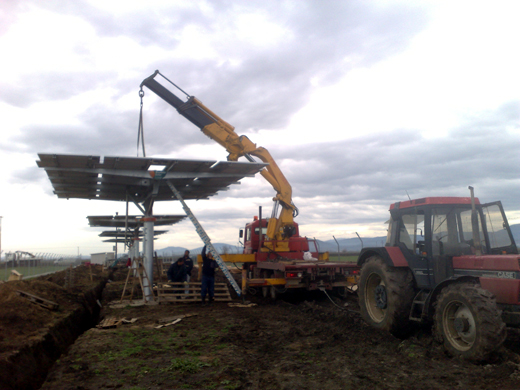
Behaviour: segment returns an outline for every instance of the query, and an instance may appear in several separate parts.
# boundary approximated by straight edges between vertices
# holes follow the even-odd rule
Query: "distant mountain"
[[[168,256],[180,254],[179,255],[185,254],[184,253],[187,248],[182,247],[170,246],[162,249],[156,250],[155,251],[157,252],[158,256]]]

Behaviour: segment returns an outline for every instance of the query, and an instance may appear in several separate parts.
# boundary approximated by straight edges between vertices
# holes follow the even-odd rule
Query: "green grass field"
[[[339,257],[335,254],[329,254],[329,260],[332,261],[351,262],[356,262],[358,258],[358,256],[356,255],[344,255],[340,254]]]
[[[59,271],[64,269],[68,267],[68,264],[64,265],[44,265],[29,267],[5,267],[5,263],[3,267],[0,263],[0,280],[6,281],[9,277],[12,269],[14,269],[21,274],[22,274],[24,279],[47,273]]]

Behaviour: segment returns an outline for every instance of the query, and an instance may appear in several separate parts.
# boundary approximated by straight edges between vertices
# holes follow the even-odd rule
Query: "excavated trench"
[[[0,389],[17,389],[37,389],[41,387],[45,380],[50,369],[56,361],[81,334],[98,323],[101,308],[98,302],[109,277],[105,277],[93,288],[82,294],[81,306],[52,326],[46,334],[15,351],[5,359],[0,359]]]

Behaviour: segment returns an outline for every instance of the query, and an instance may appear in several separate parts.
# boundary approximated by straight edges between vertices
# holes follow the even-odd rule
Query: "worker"
[[[206,255],[206,246],[204,246],[201,254],[203,260],[202,275],[201,288],[201,292],[202,304],[205,305],[206,303],[206,295],[209,295],[209,305],[213,302],[214,298],[215,276],[215,271],[218,266],[216,261],[215,261],[211,252]]]
[[[176,283],[181,283],[186,282],[186,267],[184,263],[184,258],[180,258],[170,266],[167,272],[167,275],[169,282]],[[174,294],[182,293],[182,290],[173,290]],[[178,295],[177,299],[181,298]]]
[[[191,279],[191,273],[194,265],[192,260],[189,255],[191,251],[187,250],[186,250],[183,257],[178,259],[177,261],[183,259],[186,269],[185,290],[185,294],[188,295],[190,290],[189,289],[189,283]]]

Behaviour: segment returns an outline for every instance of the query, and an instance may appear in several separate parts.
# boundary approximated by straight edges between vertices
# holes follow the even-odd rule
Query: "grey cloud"
[[[399,131],[383,134],[377,134],[339,143],[328,143],[313,146],[313,152],[290,149],[283,153],[294,161],[302,161],[302,155],[313,156],[312,160],[293,169],[288,161],[286,174],[293,186],[293,195],[305,198],[320,197],[326,201],[356,202],[372,200],[386,204],[406,198],[406,192],[415,197],[448,195],[467,196],[467,185],[473,185],[489,200],[507,197],[509,203],[512,199],[504,184],[511,189],[519,183],[520,169],[517,163],[520,141],[516,135],[505,130],[511,120],[506,115],[501,122],[495,117],[505,110],[502,106],[497,112],[486,118],[477,119],[455,130],[447,137],[430,140],[422,138],[415,133]],[[514,200],[510,207],[520,208],[519,200]],[[396,139],[402,140],[400,145],[395,144]]]
[[[85,109],[80,116],[81,125],[59,126],[48,126],[34,125],[23,128],[20,134],[11,137],[12,144],[20,150],[36,153],[57,153],[80,154],[131,156],[137,155],[137,138],[139,111],[124,111],[114,112],[111,108],[100,105],[95,105]],[[148,156],[162,154],[175,153],[187,143],[196,143],[204,140],[205,136],[191,126],[186,125],[177,127],[171,123],[173,115],[179,115],[174,111],[156,114],[153,109],[145,113],[145,147]],[[141,147],[138,154],[142,156]]]
[[[28,183],[35,184],[42,188],[47,195],[53,195],[53,188],[49,181],[47,176],[43,170],[37,167],[35,162],[34,167],[30,167],[23,169],[14,169],[12,172],[11,183],[16,184],[24,184]],[[35,154],[34,159],[36,162],[37,157]]]
[[[154,45],[172,48],[178,43],[175,32],[187,23],[207,24],[204,15],[199,12],[174,6],[164,9],[160,7],[156,8],[152,6],[132,12],[122,7],[120,12],[113,14],[105,13],[86,1],[79,0],[72,2],[64,0],[44,3],[35,1],[39,6],[61,14],[77,16],[89,22],[99,35],[103,37],[116,37],[123,36],[130,37],[142,45],[147,46]]]
[[[107,15],[85,2],[57,2],[49,4],[37,2],[39,6],[49,8],[57,12],[76,15],[86,20],[103,36],[126,36],[144,45],[153,44],[171,50],[176,43],[172,41],[179,30],[188,25],[196,25],[207,35],[218,36],[224,25],[231,30],[235,19],[239,13],[265,11],[274,22],[289,30],[284,40],[267,48],[259,48],[237,37],[232,40],[217,41],[215,49],[222,55],[222,61],[208,60],[187,61],[167,59],[156,66],[166,75],[178,82],[177,75],[181,75],[182,86],[198,97],[225,119],[243,131],[254,131],[259,128],[272,129],[283,127],[293,113],[302,107],[313,88],[311,80],[317,80],[323,85],[333,82],[350,70],[352,66],[367,66],[404,48],[412,37],[424,27],[426,18],[423,10],[416,6],[376,7],[365,2],[309,1],[290,2],[252,1],[246,3],[226,2],[199,2],[214,11],[209,13],[198,9],[170,7],[155,11],[151,8],[138,14],[125,12],[115,15]],[[45,98],[56,99],[67,95],[59,85],[71,84],[69,95],[89,87],[86,80],[78,81],[77,75],[64,75],[61,82],[56,83],[55,75],[42,76],[37,89],[34,84],[21,82],[19,87],[10,86],[16,98],[11,98],[12,104],[23,104]],[[112,75],[86,76],[92,86],[110,77],[115,84],[118,80]],[[35,90],[42,91],[39,97],[33,96]],[[239,65],[227,59],[240,59]]]
[[[57,72],[44,72],[26,75],[23,79],[0,84],[0,100],[16,107],[26,108],[36,102],[52,100],[64,100],[84,92],[94,90],[108,81],[115,79],[116,72],[66,72]]]

